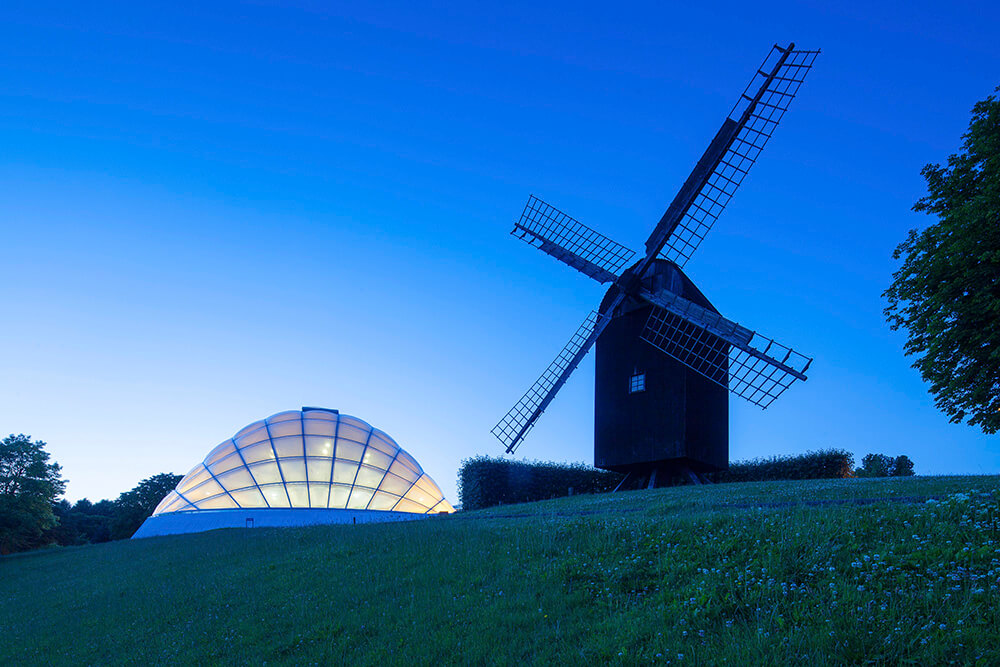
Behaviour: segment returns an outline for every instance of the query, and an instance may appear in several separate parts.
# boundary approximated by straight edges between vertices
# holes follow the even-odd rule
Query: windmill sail
[[[592,313],[552,363],[492,431],[509,453],[513,452],[614,317],[622,317],[637,300],[649,302],[653,308],[640,335],[630,327],[627,336],[612,337],[627,349],[648,343],[730,391],[765,408],[796,380],[803,380],[812,360],[669,291],[651,292],[643,287],[665,267],[682,268],[715,222],[759,156],[801,86],[820,51],[795,50],[794,42],[785,47],[774,46],[647,240],[643,257],[633,265],[634,252],[531,195],[511,234],[599,282],[612,283],[598,313]],[[711,387],[711,396],[698,399],[726,406],[726,393]],[[710,455],[698,464],[710,469],[725,465],[725,453],[719,462]],[[609,413],[631,415],[635,406],[609,409]],[[605,439],[616,442],[623,430],[616,426]],[[602,449],[595,434],[595,461]],[[676,369],[665,359],[659,360],[670,372]],[[649,458],[628,462],[649,465]],[[688,460],[674,451],[672,460]],[[684,385],[685,377],[673,378]],[[660,423],[650,416],[649,424]]]
[[[512,453],[520,443],[592,346],[609,321],[609,318],[595,311],[590,314],[556,358],[509,412],[503,417],[490,432],[504,444],[507,453]]]
[[[721,214],[757,159],[801,86],[819,51],[794,50],[794,43],[785,48],[775,45],[742,94],[707,150],[673,201],[647,242],[647,260],[659,255],[683,267]]]
[[[532,195],[529,198],[521,217],[510,234],[515,236],[601,283],[613,282],[636,253],[632,250],[606,237]]]
[[[735,394],[763,408],[767,407],[796,380],[807,380],[805,373],[812,360],[768,338],[730,321],[718,314],[673,294],[652,295],[645,291],[641,295],[654,305],[641,336],[643,340]]]

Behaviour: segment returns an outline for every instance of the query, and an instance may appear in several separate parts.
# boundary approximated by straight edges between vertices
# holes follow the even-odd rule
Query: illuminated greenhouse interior
[[[300,411],[282,412],[247,426],[212,450],[158,505],[152,516],[202,510],[289,508],[375,510],[420,514],[430,514],[455,511],[434,481],[422,470],[421,466],[388,435],[357,418],[320,408],[304,408]]]

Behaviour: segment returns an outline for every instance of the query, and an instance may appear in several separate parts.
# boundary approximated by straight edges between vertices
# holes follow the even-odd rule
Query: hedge
[[[580,463],[570,464],[550,462],[520,461],[480,456],[462,461],[458,483],[459,498],[463,509],[472,510],[500,505],[549,499],[579,493],[600,493],[612,491],[622,479],[621,474],[600,470]],[[728,470],[708,475],[709,480],[719,483],[852,477],[854,472],[854,456],[846,450],[830,449],[810,452],[801,455],[761,458],[730,463]]]
[[[541,500],[570,495],[580,493],[599,493],[612,491],[622,479],[621,474],[600,470],[580,463],[570,464],[550,462],[520,461],[480,456],[462,461],[459,473],[458,491],[463,510],[480,509],[498,505]]]
[[[854,470],[853,454],[845,450],[835,449],[829,449],[818,451],[811,451],[801,455],[789,456],[777,456],[730,463],[728,470],[709,475],[709,479],[716,482],[736,482],[834,478],[848,478],[853,476]]]

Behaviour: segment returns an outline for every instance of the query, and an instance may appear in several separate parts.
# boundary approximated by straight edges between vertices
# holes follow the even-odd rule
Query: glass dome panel
[[[374,448],[392,457],[394,457],[399,449],[399,447],[384,434],[379,431],[374,431],[369,441],[369,446]]]
[[[279,458],[299,456],[303,456],[304,450],[303,440],[300,434],[295,436],[283,437],[274,436],[272,440],[275,452]]]
[[[231,454],[235,453],[235,446],[232,440],[227,441],[222,443],[213,450],[205,459],[205,465],[210,466],[214,463]]]
[[[177,487],[177,491],[186,496],[188,492],[210,478],[209,472],[205,468],[203,464],[199,464],[199,466],[182,479]]]
[[[215,480],[210,478],[193,489],[185,492],[184,496],[190,503],[197,503],[200,501],[219,494],[224,493],[224,489]]]
[[[264,424],[264,421],[256,421],[244,427],[239,431],[235,434],[234,439],[239,439],[240,437],[252,432],[259,428],[262,428]]]
[[[352,485],[358,472],[358,464],[338,460],[335,463],[333,477],[334,482]]]
[[[365,449],[363,444],[357,443],[349,440],[337,439],[336,446],[336,458],[348,461],[359,462]]]
[[[262,424],[259,428],[248,432],[240,437],[234,438],[240,448],[244,448],[255,443],[269,440],[269,436],[267,428]]]
[[[240,467],[217,475],[217,480],[228,490],[241,489],[254,486],[255,482],[248,469],[244,467]]]
[[[255,444],[240,451],[244,461],[248,464],[252,464],[261,461],[274,460],[274,451],[270,440]]]
[[[297,458],[281,458],[279,461],[283,478],[286,484],[297,482],[307,482],[305,458],[299,457]]]
[[[230,493],[240,507],[266,507],[265,500],[256,486],[246,489],[231,491]]]
[[[355,486],[351,492],[350,498],[347,505],[347,509],[365,509],[372,497],[374,490],[372,489]]]
[[[305,435],[305,446],[308,457],[333,457],[333,448],[335,440],[333,436],[311,435]]]
[[[332,437],[336,434],[337,426],[336,421],[329,421],[310,418],[306,418],[304,424],[304,430],[307,435],[320,435]]]
[[[401,498],[398,496],[389,494],[383,491],[376,491],[366,509],[375,510],[380,510],[387,511],[392,509]]]
[[[394,506],[393,510],[395,511],[417,513],[425,513],[428,511],[426,507],[407,498],[403,498]]]
[[[308,481],[313,482],[321,482],[329,484],[331,477],[333,459],[323,458],[315,458],[309,457],[306,462]]]
[[[394,458],[373,448],[369,447],[365,452],[362,458],[362,463],[382,470],[387,470],[393,461]]]
[[[264,494],[269,507],[285,508],[290,507],[289,497],[285,489],[285,484],[273,484],[261,485],[261,490]]]
[[[309,498],[308,485],[304,483],[287,483],[286,487],[292,507],[310,507],[310,502]]]
[[[329,483],[309,483],[308,488],[309,489],[310,507],[315,508],[326,508],[328,504],[330,486]]]
[[[370,431],[363,429],[351,424],[342,422],[338,430],[337,435],[338,439],[352,440],[363,445],[367,443]]]
[[[387,473],[379,486],[379,490],[388,492],[396,495],[401,496],[409,490],[411,483],[391,473]]]
[[[405,480],[409,483],[415,482],[420,476],[420,474],[413,471],[396,458],[389,470],[391,473]]]
[[[331,492],[328,507],[333,508],[342,509],[346,508],[351,492],[351,487],[348,485],[335,484],[331,486]]]
[[[282,483],[282,477],[276,462],[272,461],[266,461],[250,465],[250,471],[253,475],[258,485]]]
[[[354,483],[356,487],[363,487],[373,489],[379,485],[384,474],[384,471],[377,468],[370,467],[366,465],[361,465]]]
[[[269,425],[271,425],[287,421],[296,420],[301,420],[302,416],[301,411],[285,411],[271,416],[264,421]]]
[[[431,512],[436,513],[451,513],[456,512],[454,508],[446,499],[442,498],[437,505],[434,506],[431,510]]]
[[[396,460],[400,462],[408,467],[419,476],[423,473],[422,467],[405,451],[401,450],[396,456]]]
[[[217,496],[209,498],[199,502],[199,507],[202,509],[233,509],[238,507],[235,501],[227,494],[224,493]]]
[[[320,410],[315,409],[313,410],[303,410],[303,416],[308,420],[319,420],[336,422],[340,416],[336,411]]]
[[[209,467],[213,474],[217,476],[232,469],[245,467],[243,460],[239,453],[234,453],[213,464],[209,465]]]
[[[272,438],[278,438],[283,436],[296,435],[300,435],[302,432],[302,425],[301,420],[295,420],[293,421],[288,421],[271,424],[269,426],[270,433]]]

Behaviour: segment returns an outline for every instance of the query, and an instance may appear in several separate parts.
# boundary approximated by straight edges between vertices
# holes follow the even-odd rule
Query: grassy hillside
[[[808,661],[814,665],[871,662],[999,664],[1000,477],[954,477],[740,484],[569,498],[393,525],[236,530],[38,552],[0,559],[0,664],[450,663],[592,663],[753,664]]]

